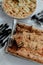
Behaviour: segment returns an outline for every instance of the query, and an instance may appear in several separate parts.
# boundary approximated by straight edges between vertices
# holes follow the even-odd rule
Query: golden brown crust
[[[8,48],[7,50],[9,53],[18,57],[22,57],[28,59],[35,61],[36,61],[43,64],[43,61],[37,60],[39,59],[30,58],[28,54],[28,57],[24,57],[23,55],[19,55],[18,53],[15,53],[14,49]],[[12,50],[12,51],[11,52],[11,50]]]
[[[35,29],[31,26],[27,26],[23,24],[24,25],[20,24],[17,24],[16,31],[17,32],[13,35],[13,39],[15,39],[16,43],[12,44],[12,46],[9,46],[7,49],[7,51],[14,55],[15,55],[27,58],[28,59],[30,59],[38,62],[43,63],[43,31]],[[20,47],[17,46],[22,39],[24,44],[24,45]],[[20,37],[22,36],[19,37],[19,43],[17,37],[19,36],[17,35],[21,35],[20,34],[24,36],[25,36],[25,37],[21,39]],[[27,38],[29,34],[30,38],[27,39]],[[35,35],[35,39],[34,37]],[[16,44],[16,45],[15,46],[15,44]],[[29,45],[28,46],[28,44],[29,44]]]
[[[3,1],[3,8],[7,14],[15,18],[25,18],[31,15],[35,11],[36,8],[36,0],[33,1],[33,0],[29,1],[29,3],[28,2],[25,2],[25,0],[24,0],[24,2],[21,3],[21,2],[19,3],[16,0],[13,1],[13,0],[5,0]],[[24,4],[26,5],[24,6]],[[15,3],[17,3],[15,4]],[[22,0],[21,0],[22,1]],[[25,2],[25,3],[24,2]],[[22,5],[22,6],[21,6]]]

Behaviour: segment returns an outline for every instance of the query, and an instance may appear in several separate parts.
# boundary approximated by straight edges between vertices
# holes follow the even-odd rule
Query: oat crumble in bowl
[[[29,16],[35,11],[36,7],[36,0],[4,0],[3,3],[2,8],[3,6],[4,11],[9,15],[14,18],[19,18],[17,19],[22,18],[27,18]]]

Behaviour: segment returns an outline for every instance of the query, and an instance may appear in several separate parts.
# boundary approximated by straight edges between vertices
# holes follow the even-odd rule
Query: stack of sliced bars
[[[29,59],[42,63],[43,63],[43,31],[35,29],[31,26],[29,26],[22,24],[17,24],[16,28],[16,32],[14,33],[12,37],[13,41],[13,43],[8,43],[10,44],[12,44],[8,46],[7,49],[8,52],[14,55],[23,57]]]

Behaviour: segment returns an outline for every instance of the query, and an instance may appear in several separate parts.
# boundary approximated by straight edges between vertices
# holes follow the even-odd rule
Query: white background
[[[28,60],[30,61],[27,60],[15,57],[8,54],[5,54],[4,49],[3,47],[1,50],[0,48],[0,65],[43,65],[43,64],[41,64]],[[2,11],[0,8],[0,23],[5,23],[6,22],[11,25],[11,23],[13,20],[13,19],[9,17],[3,12]],[[43,10],[43,1],[39,0],[37,0],[38,2],[37,11],[36,9],[35,13],[41,12],[39,11]],[[34,23],[29,20],[27,20],[29,24],[33,24]],[[26,21],[25,20],[25,22],[26,22]]]

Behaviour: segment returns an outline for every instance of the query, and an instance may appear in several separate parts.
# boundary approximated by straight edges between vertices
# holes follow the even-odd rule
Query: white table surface
[[[10,54],[5,54],[4,49],[3,47],[1,50],[0,48],[0,65],[43,65],[43,64],[41,64],[28,60],[30,61],[27,60],[23,60],[25,59],[18,58],[14,56],[8,55]],[[11,22],[14,20],[5,14],[4,15],[4,11],[3,13],[1,9],[0,10],[0,24],[3,23],[7,22],[11,27]],[[43,1],[39,0],[38,0],[38,4],[37,9],[35,12],[36,13],[41,12],[39,11],[43,10]],[[34,21],[27,20],[27,24],[28,22],[31,26],[34,22]],[[25,19],[24,21],[26,22]],[[39,26],[38,25],[38,27],[39,27]]]

